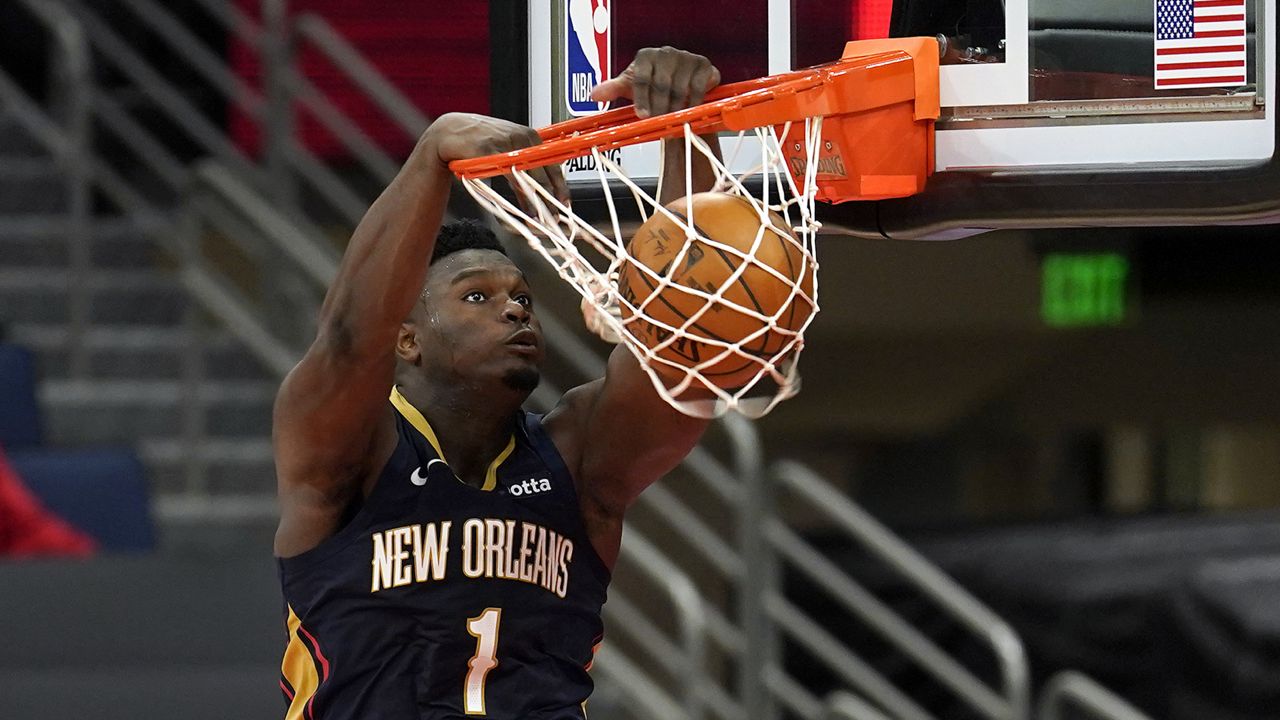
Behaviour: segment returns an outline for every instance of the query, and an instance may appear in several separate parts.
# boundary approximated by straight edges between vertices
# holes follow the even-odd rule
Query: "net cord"
[[[586,302],[597,308],[601,319],[637,359],[664,400],[681,411],[698,417],[712,417],[734,409],[750,417],[760,417],[800,388],[796,361],[803,347],[803,336],[818,311],[815,240],[820,225],[814,218],[817,164],[813,162],[821,143],[821,117],[804,119],[805,174],[799,186],[786,167],[780,144],[791,137],[791,125],[754,129],[762,154],[760,164],[738,176],[728,169],[742,150],[747,131],[740,132],[729,165],[719,159],[704,140],[685,125],[684,218],[665,208],[598,148],[590,149],[609,214],[610,238],[580,217],[523,171],[515,170],[508,177],[527,207],[522,209],[481,180],[463,179],[464,185],[478,202],[524,238]],[[685,230],[686,236],[740,259],[714,293],[678,285],[679,292],[700,298],[704,304],[677,327],[652,317],[644,311],[673,281],[637,261],[629,264],[654,282],[654,290],[636,307],[623,299],[617,289],[618,272],[629,257],[610,179],[629,189],[644,220],[657,211]],[[750,248],[744,251],[715,241],[698,232],[692,202],[694,150],[709,161],[716,174],[715,190],[750,199],[762,221]],[[723,296],[749,267],[767,273],[790,287],[786,300],[772,316],[762,314]],[[812,292],[805,292],[798,283],[767,264],[754,261],[767,228],[800,251],[800,278],[812,276]],[[760,322],[760,328],[733,343],[697,332],[699,320],[714,307],[729,307]],[[761,365],[753,378],[742,387],[727,391],[702,372],[733,356]],[[693,366],[678,363],[659,354],[684,339],[720,350]],[[778,326],[781,315],[799,301],[812,307],[801,327],[793,330]],[[742,348],[771,333],[790,339],[765,358]],[[660,342],[648,346],[627,326],[646,321],[670,335]],[[607,262],[605,270],[597,270],[580,249],[580,242],[597,253]],[[759,199],[754,197],[744,181],[759,173],[762,177]],[[694,243],[686,241],[669,267],[680,267]],[[778,389],[762,397],[751,395],[767,378]],[[770,212],[778,212],[787,228],[777,227]],[[711,395],[711,399],[681,399],[691,394]],[[632,316],[623,320],[619,305],[625,305]]]

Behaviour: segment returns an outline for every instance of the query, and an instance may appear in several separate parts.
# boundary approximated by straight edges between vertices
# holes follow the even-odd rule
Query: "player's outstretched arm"
[[[470,114],[447,114],[437,119],[420,139],[402,169],[372,205],[355,230],[321,310],[317,336],[299,364],[285,377],[274,407],[273,440],[282,517],[274,551],[284,558],[312,548],[334,531],[345,509],[378,475],[394,448],[394,425],[386,400],[394,378],[397,336],[423,286],[453,177],[447,166],[453,160],[518,149],[539,142],[535,131],[502,120]],[[540,179],[563,197],[568,195],[558,171],[553,168]]]
[[[586,528],[599,555],[610,567],[617,559],[624,513],[644,489],[677,466],[699,441],[709,421],[683,415],[661,398],[631,352],[620,346],[611,353],[604,378],[571,390],[546,418],[546,425],[574,475]],[[641,117],[673,111],[701,103],[707,92],[719,82],[720,72],[704,57],[668,47],[642,50],[622,75],[598,86],[592,98],[602,101],[631,96]],[[672,141],[665,144],[660,199],[664,203],[686,194],[684,141]],[[709,190],[716,175],[700,153],[694,159],[692,191]],[[718,138],[706,135],[704,139],[718,150]]]

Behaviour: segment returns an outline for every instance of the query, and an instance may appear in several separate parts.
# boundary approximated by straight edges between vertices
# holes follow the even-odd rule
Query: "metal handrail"
[[[203,188],[213,191],[243,214],[314,282],[323,287],[328,287],[336,277],[340,260],[335,251],[312,239],[319,236],[319,230],[305,231],[300,228],[298,220],[286,217],[222,164],[212,160],[206,160],[196,164],[193,176]]]
[[[86,288],[91,262],[89,243],[90,181],[91,169],[88,165],[90,123],[89,108],[91,92],[91,78],[88,43],[83,27],[77,18],[60,4],[40,2],[36,0],[19,0],[26,10],[50,31],[57,49],[54,66],[58,75],[58,92],[63,118],[63,143],[54,152],[66,174],[69,206],[68,242],[72,282],[69,288],[70,309],[68,328],[71,371],[78,376],[87,370],[88,354],[82,339],[84,335],[90,310],[90,298]]]
[[[10,116],[15,120],[39,143],[51,154],[62,156],[68,153],[73,144],[52,118],[32,100],[8,74],[0,69],[0,96],[5,99]],[[162,239],[167,237],[161,229],[169,226],[158,209],[151,203],[126,179],[95,156],[87,155],[85,162],[97,188],[112,201],[124,208],[138,223],[140,227],[149,228],[153,235]]]
[[[69,3],[76,11],[87,30],[92,45],[127,77],[148,89],[148,95],[169,118],[180,125],[202,148],[236,167],[253,178],[261,174],[258,169],[244,153],[230,141],[222,129],[216,126],[134,50],[105,22],[81,2]]]
[[[779,700],[782,705],[791,710],[795,716],[803,718],[820,718],[823,712],[823,706],[819,698],[778,667],[771,666],[766,668],[762,683],[772,696]]]
[[[785,559],[813,582],[827,590],[830,596],[893,642],[901,650],[931,672],[937,679],[990,717],[1006,717],[1008,710],[1006,702],[966,668],[924,634],[860,585],[798,535],[778,521],[770,521],[767,531],[770,540]]]
[[[294,31],[301,37],[309,41],[354,83],[410,136],[417,138],[432,121],[414,105],[327,22],[313,13],[303,13],[294,19]]]
[[[309,80],[294,68],[288,68],[280,73],[282,82],[292,98],[310,111],[312,116],[343,144],[374,178],[384,184],[388,183],[400,169],[400,163],[396,161],[359,128],[355,122],[340,109]]]
[[[885,715],[876,708],[859,697],[845,691],[837,691],[828,696],[826,706],[826,720],[890,720],[889,716]]]
[[[51,154],[60,155],[67,153],[71,143],[62,129],[33,101],[28,97],[21,87],[4,69],[0,67],[0,97],[6,101],[6,109],[10,116],[15,120],[42,146]],[[35,0],[21,0],[25,2]]]
[[[682,688],[681,697],[686,716],[690,720],[700,720],[703,716],[703,681],[706,657],[707,614],[703,597],[688,576],[638,533],[623,531],[629,538],[621,547],[621,556],[635,563],[635,567],[644,573],[669,600],[676,614],[680,646],[684,654],[677,672]]]
[[[70,2],[89,27],[91,43],[127,77],[145,87],[158,108],[181,127],[201,148],[233,166],[260,187],[270,187],[262,171],[175,88],[146,63],[125,41],[82,2]],[[171,48],[189,61],[193,69],[253,118],[266,118],[267,99],[241,81],[206,50],[163,8],[152,0],[127,0],[134,13]],[[271,154],[288,163],[348,221],[354,224],[362,215],[367,204],[347,183],[293,138],[282,140],[285,146],[271,149]],[[353,138],[351,125],[341,122],[342,115],[330,102],[315,93],[305,94],[299,98],[314,110],[317,118],[353,151],[374,175],[382,179],[394,163],[380,150]],[[232,23],[228,28],[238,36],[247,36],[261,42],[266,35],[235,9],[210,1],[202,3],[220,22]]]
[[[777,511],[771,500],[759,433],[754,424],[737,414],[730,414],[724,417],[723,425],[731,441],[735,468],[742,488],[742,499],[738,506],[738,525],[736,529],[739,552],[745,566],[740,587],[741,598],[739,616],[744,635],[743,667],[738,688],[743,704],[762,720],[772,720],[778,715],[773,696],[761,681],[769,667],[780,664],[781,651],[775,626],[766,599],[767,590],[780,586],[778,567],[768,549],[763,530],[766,522]]]
[[[181,280],[193,297],[224,324],[251,352],[262,363],[280,377],[286,375],[297,362],[299,354],[283,343],[261,322],[251,306],[241,300],[238,295],[206,270],[196,267],[188,267],[180,272]]]
[[[901,720],[934,720],[934,716],[849,649],[821,625],[776,592],[764,593],[764,604],[771,619],[792,638],[820,659],[824,660],[837,676],[875,700]]]
[[[837,691],[827,695],[827,713],[826,720],[890,720],[890,716],[884,714],[873,705],[852,693],[843,691]]]
[[[95,99],[94,107],[98,119],[104,128],[113,133],[118,140],[132,151],[150,167],[160,179],[175,189],[183,187],[188,181],[189,169],[137,121],[115,100],[104,94],[99,94]]]
[[[606,644],[600,648],[593,665],[595,670],[614,680],[614,685],[639,706],[645,709],[646,713],[642,717],[666,720],[681,720],[684,714],[677,700],[673,698],[625,655]]]
[[[1053,676],[1046,684],[1037,707],[1037,719],[1042,720],[1062,720],[1065,707],[1071,702],[1101,720],[1152,720],[1148,716],[1111,691],[1082,673],[1075,671],[1062,671]]]
[[[1004,702],[1003,713],[989,716],[1013,720],[1028,719],[1030,712],[1030,682],[1026,655],[1020,639],[1007,623],[953,580],[844,495],[838,492],[807,467],[795,461],[782,461],[773,465],[772,474],[784,486],[799,494],[844,532],[905,577],[991,647],[1000,668]]]
[[[120,0],[140,20],[147,26],[174,52],[183,56],[198,73],[222,93],[228,99],[256,119],[260,119],[264,113],[265,97],[230,69],[224,59],[219,57],[210,50],[181,22],[174,18],[173,14],[150,0]]]

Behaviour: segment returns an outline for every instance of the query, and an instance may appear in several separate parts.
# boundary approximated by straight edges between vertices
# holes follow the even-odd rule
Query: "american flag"
[[[1246,0],[1155,0],[1155,89],[1237,86],[1246,83],[1247,60],[1246,47]]]

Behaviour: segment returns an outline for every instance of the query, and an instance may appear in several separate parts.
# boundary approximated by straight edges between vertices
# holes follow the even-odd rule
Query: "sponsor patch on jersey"
[[[550,491],[552,487],[549,479],[545,478],[530,478],[522,481],[522,482],[511,485],[508,489],[509,494],[516,497],[538,494]]]

